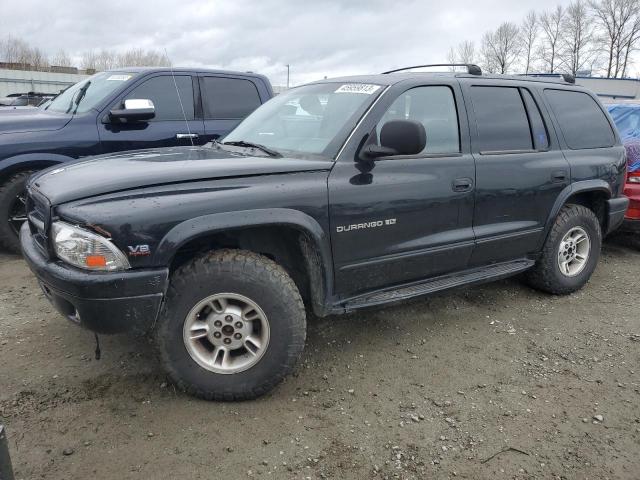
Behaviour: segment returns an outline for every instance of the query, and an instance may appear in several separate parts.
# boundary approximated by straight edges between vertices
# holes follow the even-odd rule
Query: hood
[[[15,109],[11,107],[0,108],[0,134],[13,133],[19,133],[37,131],[49,131],[58,130],[62,128],[72,119],[71,115],[48,113],[38,108],[32,107]]]
[[[309,171],[329,170],[333,164],[329,160],[306,159],[284,157],[280,158],[242,155],[210,147],[175,147],[133,151],[110,155],[95,157],[50,168],[34,176],[30,183],[30,188],[35,188],[54,205],[70,201],[118,191],[168,184],[222,178]]]

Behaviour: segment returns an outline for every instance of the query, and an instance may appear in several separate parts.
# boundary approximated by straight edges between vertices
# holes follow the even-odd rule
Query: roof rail
[[[561,78],[565,82],[571,84],[575,84],[576,80],[575,76],[573,74],[565,73],[557,73],[559,74],[553,73],[534,73],[530,74],[517,74],[520,76],[527,76],[541,78]]]
[[[474,75],[482,75],[482,69],[477,65],[474,64],[458,63],[445,64],[433,64],[419,65],[401,68],[383,72],[383,74],[389,74],[418,68],[433,67],[467,67],[467,73]]]

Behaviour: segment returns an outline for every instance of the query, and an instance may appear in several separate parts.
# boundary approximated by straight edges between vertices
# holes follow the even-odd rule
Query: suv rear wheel
[[[156,333],[161,361],[172,380],[187,393],[206,399],[231,401],[255,398],[271,390],[292,370],[304,347],[306,332],[306,317],[303,303],[295,283],[279,265],[267,258],[252,252],[236,250],[223,250],[195,258],[178,269],[173,276]]]
[[[19,232],[22,225],[26,220],[25,187],[28,179],[36,171],[22,171],[13,175],[0,185],[0,246],[9,251],[15,253],[20,253],[19,236]]]
[[[526,273],[526,278],[529,284],[535,288],[554,294],[567,294],[578,290],[586,284],[596,267],[599,258],[602,240],[600,224],[594,213],[589,209],[581,205],[566,205],[560,212],[547,238],[540,258],[533,269]]]

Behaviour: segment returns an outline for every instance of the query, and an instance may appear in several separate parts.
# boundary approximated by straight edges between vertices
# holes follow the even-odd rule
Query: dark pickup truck
[[[256,74],[213,70],[154,68],[128,68],[123,70],[102,72],[72,86],[41,108],[0,111],[0,246],[13,251],[19,251],[18,231],[25,219],[24,186],[28,177],[38,170],[82,157],[128,150],[186,145],[201,145],[226,134],[253,110],[273,96],[272,88],[266,77]]]
[[[626,164],[625,151],[607,113],[593,94],[565,80],[483,75],[477,66],[468,66],[469,73],[432,74],[403,72],[326,80],[288,90],[256,110],[220,142],[205,146],[146,150],[91,159],[41,172],[28,183],[28,223],[20,230],[23,253],[48,298],[65,317],[98,333],[132,332],[154,335],[165,370],[181,389],[207,399],[230,400],[252,398],[271,390],[293,368],[305,344],[307,310],[322,316],[375,307],[451,288],[494,280],[521,273],[532,287],[554,294],[568,294],[585,286],[597,265],[603,236],[620,225],[629,202],[622,194]]]

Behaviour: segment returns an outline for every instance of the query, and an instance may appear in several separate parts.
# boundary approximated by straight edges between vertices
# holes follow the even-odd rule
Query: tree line
[[[477,63],[488,73],[572,73],[585,72],[618,78],[629,77],[633,64],[632,57],[640,46],[640,0],[573,0],[567,8],[559,5],[554,9],[540,12],[530,11],[520,23],[504,22],[495,29],[484,33],[478,47],[474,42],[465,40],[449,50],[448,59],[451,63]]]
[[[80,57],[80,69],[102,71],[115,68],[139,66],[170,66],[169,60],[162,52],[154,50],[147,50],[140,48],[136,48],[121,52],[104,49],[98,51],[92,50],[83,52]],[[19,65],[36,70],[43,70],[52,66],[63,67],[75,67],[72,57],[64,50],[60,50],[52,55],[48,55],[42,50],[29,44],[21,39],[9,36],[0,39],[0,61],[11,64]]]

